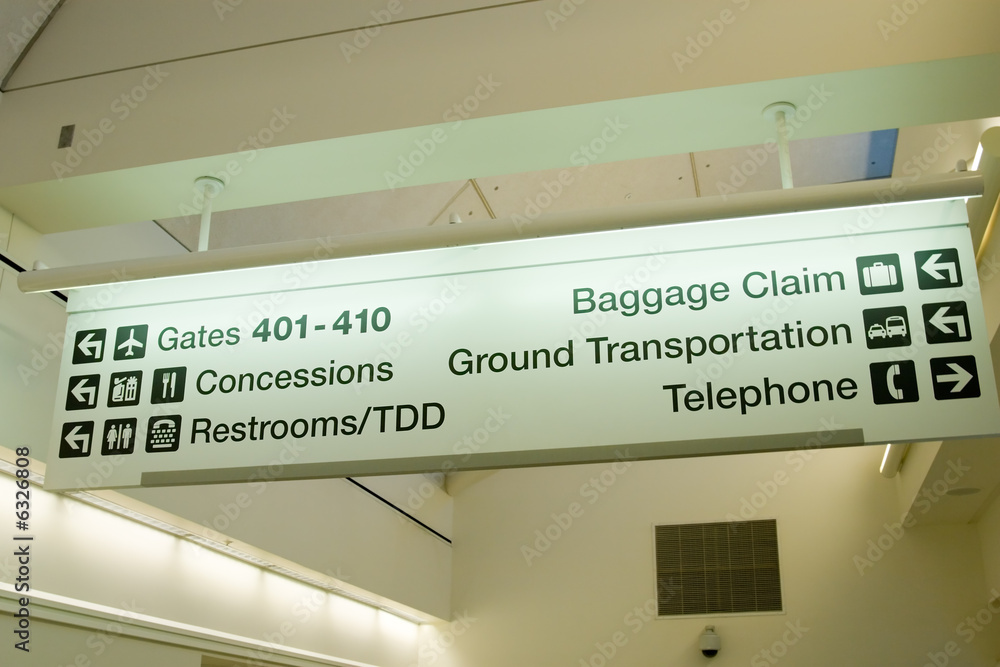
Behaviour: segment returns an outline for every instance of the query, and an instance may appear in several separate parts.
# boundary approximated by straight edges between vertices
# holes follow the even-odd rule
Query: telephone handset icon
[[[161,419],[154,422],[151,430],[158,431],[165,429],[174,429],[174,424],[173,420],[167,419]]]
[[[889,395],[896,400],[901,400],[905,397],[902,389],[898,387],[896,381],[900,374],[900,367],[898,363],[893,363],[888,368],[886,372],[886,385]]]

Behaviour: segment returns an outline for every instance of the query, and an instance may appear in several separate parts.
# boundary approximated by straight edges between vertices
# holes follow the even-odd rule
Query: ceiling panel
[[[58,0],[3,0],[0,4],[0,25],[6,34],[6,38],[0,42],[0,81],[4,80],[20,56],[37,32],[44,24],[51,12],[58,4]]]
[[[294,11],[289,11],[291,4],[269,0],[171,0],[167,2],[136,2],[132,0],[89,0],[65,4],[10,81],[10,87],[16,88],[125,68],[133,67],[318,35],[342,32],[340,52],[346,62],[370,56],[379,49],[380,38],[385,41],[383,24],[472,10],[505,3],[487,0],[428,0],[390,3],[385,0],[352,0],[348,2],[330,2],[326,0],[294,0]],[[12,5],[12,16],[31,15],[42,5],[55,4],[55,0],[6,0],[1,5]],[[128,25],[128,30],[107,28]],[[1,8],[0,19],[7,18]]]
[[[213,212],[210,248],[216,248],[263,244],[291,240],[338,236],[426,226],[436,219],[447,203],[466,185],[467,181],[454,182],[310,200],[252,208]],[[157,221],[189,249],[197,246],[200,217],[192,215]],[[218,199],[226,197],[224,191]]]
[[[609,207],[692,197],[696,196],[689,158],[687,154],[587,165],[585,158],[581,153],[573,167],[477,179],[497,217],[509,217],[516,214],[532,219],[546,213]]]
[[[434,219],[431,224],[435,225],[450,224],[453,212],[458,216],[461,222],[467,222],[487,220],[492,217],[483,200],[477,192],[471,179],[460,189],[452,199],[444,204],[439,213]]]

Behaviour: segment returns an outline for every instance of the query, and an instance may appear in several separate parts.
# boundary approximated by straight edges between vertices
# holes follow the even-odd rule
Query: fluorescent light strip
[[[0,459],[0,472],[7,474],[13,477],[17,478],[17,471],[24,468],[19,468],[12,463],[3,459]],[[30,482],[41,487],[44,481],[44,476],[29,470],[26,478]]]
[[[316,588],[391,614],[415,624],[422,624],[428,621],[404,610],[393,607],[375,599],[344,589],[332,583],[322,581],[303,573],[274,563],[226,544],[193,533],[171,524],[149,516],[85,491],[70,491],[61,494],[102,510],[118,515],[189,541],[209,549]],[[0,472],[15,477],[19,468],[7,461],[0,459]],[[44,482],[44,476],[29,471],[27,479],[35,485],[42,486]]]
[[[972,171],[978,171],[978,170],[982,157],[984,151],[982,143],[979,143],[974,157],[972,162],[969,168],[971,172]]]

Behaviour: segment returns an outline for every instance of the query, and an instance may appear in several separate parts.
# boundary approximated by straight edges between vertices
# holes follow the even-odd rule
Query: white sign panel
[[[1000,416],[970,239],[961,202],[927,202],[876,209],[852,209],[682,225],[325,262],[321,246],[304,264],[77,290],[70,300],[70,319],[47,476],[49,488],[108,487],[514,466],[980,436],[1000,432]]]

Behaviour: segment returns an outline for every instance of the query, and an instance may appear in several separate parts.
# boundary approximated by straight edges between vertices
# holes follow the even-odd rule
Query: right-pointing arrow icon
[[[953,373],[945,375],[937,375],[935,379],[940,383],[948,383],[955,382],[954,386],[950,389],[950,393],[959,393],[967,386],[974,376],[959,365],[955,363],[948,363],[947,366]]]
[[[975,398],[981,396],[976,360],[972,355],[951,357],[931,358],[930,363],[931,375],[935,399],[940,400],[962,399]]]
[[[943,306],[938,309],[933,316],[929,319],[929,323],[940,331],[945,334],[956,334],[960,338],[967,338],[967,333],[965,319],[962,315],[948,316],[949,306]],[[950,328],[953,324],[955,328]]]

